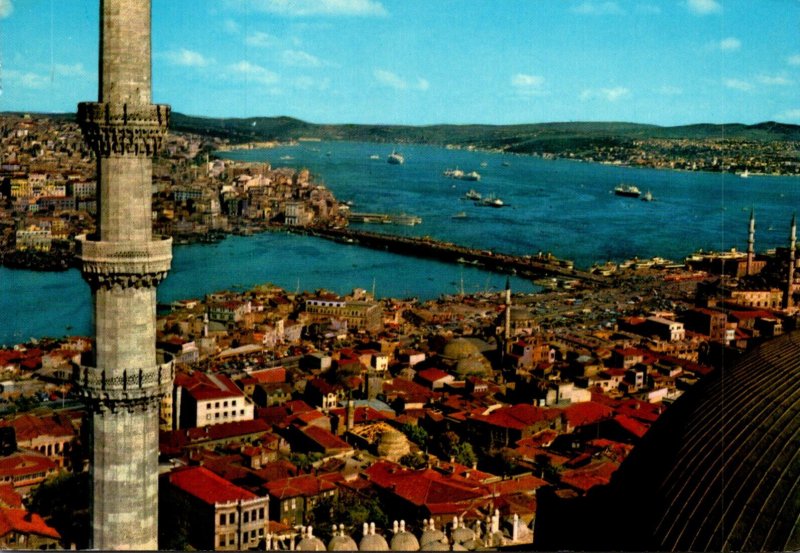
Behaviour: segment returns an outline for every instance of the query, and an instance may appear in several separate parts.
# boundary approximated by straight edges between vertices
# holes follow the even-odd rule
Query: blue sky
[[[669,125],[697,123],[757,122],[771,120],[800,124],[800,0],[153,0],[153,99],[183,113],[213,117],[288,116],[320,123],[430,124],[443,123],[530,123],[556,121],[623,121]],[[77,102],[97,99],[98,0],[0,0],[1,111],[74,112]]]

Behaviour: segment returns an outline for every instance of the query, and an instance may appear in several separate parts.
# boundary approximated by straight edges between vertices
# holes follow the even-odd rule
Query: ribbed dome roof
[[[480,353],[478,346],[471,341],[465,338],[455,338],[446,344],[442,352],[442,356],[449,359],[458,360],[470,357]]]
[[[417,551],[420,549],[420,545],[416,537],[411,532],[401,532],[392,537],[391,543],[391,551]]]
[[[389,546],[384,537],[378,534],[370,534],[363,537],[359,545],[359,549],[362,551],[389,551]]]
[[[356,543],[350,536],[346,535],[336,535],[329,542],[327,550],[330,551],[355,551],[359,549]]]
[[[726,367],[700,383],[685,394],[659,419],[619,469],[611,485],[594,497],[616,522],[617,532],[607,528],[604,534],[612,540],[598,547],[612,549],[707,551],[783,551],[800,549],[800,372],[800,331],[767,342],[748,354],[733,368]],[[630,541],[615,543],[623,534],[631,537]]]

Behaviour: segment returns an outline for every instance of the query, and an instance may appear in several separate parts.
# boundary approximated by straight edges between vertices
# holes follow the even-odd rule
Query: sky
[[[290,116],[316,123],[407,124],[471,123],[504,124],[574,121],[619,121],[665,125],[775,121],[800,124],[800,0],[152,0],[153,100],[184,114],[213,117]],[[74,112],[78,102],[97,100],[99,0],[0,0],[0,111]]]

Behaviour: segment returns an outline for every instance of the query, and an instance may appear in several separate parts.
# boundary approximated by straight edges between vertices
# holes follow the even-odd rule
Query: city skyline
[[[330,0],[287,2],[283,0],[237,0],[186,2],[180,0],[153,4],[153,98],[172,105],[178,113],[215,117],[291,116],[318,123],[410,124],[465,123],[513,124],[558,121],[624,121],[665,125],[775,121],[800,124],[800,42],[796,30],[800,20],[800,1],[772,0],[757,3],[719,0],[687,0],[636,2],[626,0],[510,1],[501,3],[452,1]],[[96,93],[98,20],[93,3],[1,0],[3,111],[70,112],[77,102]]]

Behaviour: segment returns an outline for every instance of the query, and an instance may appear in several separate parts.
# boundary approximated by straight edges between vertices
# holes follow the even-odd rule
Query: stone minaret
[[[93,549],[156,549],[158,509],[158,431],[160,398],[172,390],[172,364],[158,365],[155,346],[156,286],[166,275],[171,265],[171,240],[153,236],[151,210],[152,160],[168,127],[169,106],[151,105],[151,0],[100,0],[100,31],[99,102],[78,105],[78,117],[85,139],[97,157],[98,215],[97,234],[77,237],[83,276],[92,289],[93,321],[96,342],[91,366],[81,367],[79,386],[90,411]]]
[[[787,275],[783,299],[783,308],[788,309],[792,307],[792,299],[795,269],[796,231],[796,215],[793,215],[790,230]]]
[[[751,209],[749,224],[748,241],[746,263],[746,275],[749,276],[753,273],[753,264],[755,253],[754,249],[755,239],[755,227],[754,210]]]
[[[511,315],[512,301],[510,279],[507,277],[505,288],[505,298],[504,321],[504,348],[508,349],[511,338]]]

